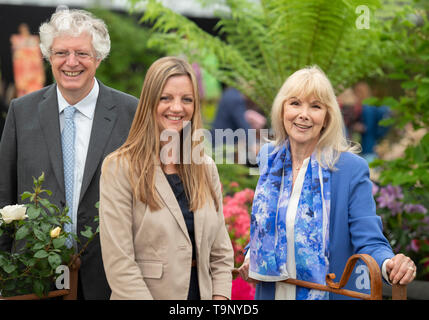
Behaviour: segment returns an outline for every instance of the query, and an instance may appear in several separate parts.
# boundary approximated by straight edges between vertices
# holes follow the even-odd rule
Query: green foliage
[[[379,187],[375,185],[373,191],[377,207],[377,214],[381,216],[384,228],[384,233],[395,253],[402,253],[410,257],[417,264],[417,279],[424,279],[428,273],[425,269],[425,259],[429,254],[429,229],[427,211],[428,213],[429,200],[416,194],[415,192],[396,186],[388,185],[385,187]]]
[[[391,43],[399,49],[399,55],[393,55],[388,57],[385,64],[386,74],[388,78],[400,81],[403,92],[399,98],[390,97],[386,97],[381,100],[373,99],[370,101],[379,105],[383,104],[388,105],[396,112],[395,125],[402,127],[408,123],[412,123],[414,128],[429,127],[429,110],[427,107],[429,104],[429,22],[427,17],[421,14],[418,10],[413,7],[406,7],[393,18],[385,24],[383,34]],[[417,24],[414,20],[420,20]]]
[[[102,9],[92,9],[90,11],[100,18],[104,20],[109,29],[109,33],[111,40],[111,48],[110,55],[102,62],[97,70],[97,78],[108,85],[116,89],[130,94],[139,97],[146,72],[150,65],[161,56],[164,56],[164,50],[158,49],[148,48],[147,43],[151,33],[148,29],[138,25],[136,19],[106,10]]]
[[[384,185],[391,184],[398,185],[411,190],[419,195],[428,197],[427,195],[429,184],[429,134],[426,134],[417,146],[410,146],[406,149],[404,157],[389,161],[380,160],[380,159],[373,161],[370,165],[374,168],[378,168],[380,172],[379,182]]]
[[[429,129],[429,22],[426,16],[419,15],[422,20],[420,25],[410,22],[410,13],[417,13],[413,8],[407,8],[404,12],[396,17],[386,25],[386,34],[401,50],[401,55],[391,57],[387,70],[388,77],[401,80],[401,85],[404,94],[398,98],[388,97],[381,100],[374,99],[370,102],[389,105],[394,112],[396,116],[390,120],[389,124],[401,128],[410,122],[415,129],[422,128]],[[413,192],[423,195],[427,193],[429,186],[429,134],[426,134],[417,146],[410,146],[406,149],[404,158],[388,161],[377,160],[370,165],[373,167],[377,167],[381,170],[380,183],[385,184],[401,185],[406,188],[412,188]]]
[[[249,167],[244,165],[236,164],[227,164],[223,163],[221,164],[217,164],[217,168],[219,173],[220,180],[223,186],[224,192],[225,195],[233,193],[237,191],[231,183],[236,183],[240,186],[240,190],[248,188],[252,190],[255,190],[259,176],[260,175],[249,175]]]
[[[380,67],[385,56],[397,50],[380,32],[382,23],[373,13],[379,5],[379,1],[375,0],[362,1],[358,0],[341,1],[315,0],[268,0],[257,2],[246,0],[226,0],[221,2],[229,9],[216,14],[219,16],[218,30],[225,40],[207,33],[200,29],[195,23],[165,7],[157,0],[128,0],[136,7],[143,2],[146,8],[140,21],[153,24],[153,30],[160,32],[151,37],[150,46],[165,48],[171,54],[185,53],[193,61],[200,63],[206,70],[220,81],[237,88],[251,98],[268,114],[273,100],[281,85],[291,73],[304,66],[317,64],[325,71],[336,89],[341,90],[367,75],[382,72]],[[358,29],[355,23],[361,13],[355,12],[358,5],[366,5],[370,10],[369,29]],[[204,63],[204,57],[214,55],[218,61],[218,69]]]
[[[49,197],[52,192],[41,188],[44,180],[44,173],[38,178],[33,178],[34,185],[33,192],[24,192],[21,196],[22,201],[29,198],[30,202],[24,205],[8,206],[0,209],[0,235],[7,234],[11,236],[14,244],[11,252],[5,251],[0,251],[0,292],[3,297],[32,293],[36,294],[40,297],[45,296],[52,288],[57,276],[56,271],[57,267],[63,264],[71,265],[98,233],[98,229],[94,233],[88,226],[82,235],[89,239],[77,256],[73,247],[69,248],[65,245],[66,239],[71,236],[79,242],[78,236],[64,231],[64,224],[72,221],[67,214],[68,206],[62,210],[40,195],[46,193]]]

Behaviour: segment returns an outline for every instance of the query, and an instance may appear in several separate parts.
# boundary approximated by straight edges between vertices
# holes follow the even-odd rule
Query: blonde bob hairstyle
[[[156,118],[157,109],[165,84],[170,77],[187,75],[190,79],[193,87],[194,101],[194,111],[190,122],[191,130],[190,135],[202,128],[202,121],[200,111],[200,102],[198,84],[195,74],[190,64],[182,59],[170,56],[161,58],[154,62],[148,70],[144,81],[138,106],[126,141],[118,150],[113,153],[113,157],[119,159],[124,158],[129,163],[129,177],[134,197],[145,203],[154,211],[161,208],[161,202],[155,188],[155,175],[156,167],[161,165],[159,158],[161,148],[160,137],[161,133]],[[211,179],[207,166],[204,162],[199,164],[193,162],[186,164],[181,160],[178,166],[178,173],[182,180],[189,203],[191,212],[201,208],[209,197],[213,198],[217,210],[219,205],[214,188],[210,183]],[[191,141],[191,153],[198,145],[200,141]],[[200,154],[205,151],[199,149]],[[183,136],[183,129],[180,136]]]
[[[292,97],[299,97],[317,99],[327,107],[327,119],[325,127],[322,130],[316,149],[316,156],[319,163],[324,167],[333,170],[342,152],[348,151],[354,153],[358,153],[360,148],[358,144],[352,144],[346,139],[343,118],[333,88],[329,80],[323,71],[317,66],[311,66],[299,70],[292,74],[285,82],[280,89],[274,101],[271,113],[272,125],[275,137],[274,145],[280,146],[288,137],[283,120],[283,110],[285,102]]]

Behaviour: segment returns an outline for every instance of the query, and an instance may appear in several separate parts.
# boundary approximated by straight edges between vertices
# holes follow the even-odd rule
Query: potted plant
[[[76,234],[64,232],[64,224],[72,222],[68,214],[68,206],[61,210],[47,199],[42,197],[45,193],[49,196],[53,193],[41,187],[44,180],[44,172],[37,179],[33,177],[34,188],[32,192],[24,192],[21,196],[21,200],[30,200],[25,204],[10,205],[0,209],[0,236],[11,236],[13,245],[12,251],[0,251],[0,296],[7,299],[23,299],[44,298],[69,294],[68,288],[71,282],[77,283],[77,270],[80,264],[79,257],[98,232],[98,228],[94,233],[88,225],[81,234],[89,240],[76,255],[75,248],[66,246],[66,239],[70,237],[79,242]]]

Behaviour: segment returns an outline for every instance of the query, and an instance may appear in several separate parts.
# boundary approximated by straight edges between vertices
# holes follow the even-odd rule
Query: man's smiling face
[[[50,61],[53,75],[62,94],[66,98],[70,96],[77,97],[84,97],[89,93],[93,86],[94,77],[101,60],[96,58],[95,52],[92,43],[92,39],[90,35],[85,32],[78,36],[59,36],[55,38],[52,44]]]

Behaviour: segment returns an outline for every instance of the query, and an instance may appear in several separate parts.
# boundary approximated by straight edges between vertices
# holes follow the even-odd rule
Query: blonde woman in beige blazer
[[[217,169],[212,159],[204,154],[199,141],[192,141],[193,134],[202,128],[197,80],[191,66],[184,60],[174,57],[166,57],[158,60],[150,67],[146,75],[139,104],[127,141],[104,161],[100,184],[100,237],[104,268],[112,292],[111,299],[230,299],[232,282],[233,250],[225,225],[222,208],[222,192]]]

